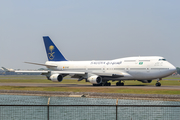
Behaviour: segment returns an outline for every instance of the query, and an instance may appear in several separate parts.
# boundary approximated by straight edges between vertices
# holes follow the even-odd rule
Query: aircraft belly
[[[129,74],[130,74],[135,78],[133,79],[144,80],[148,80],[149,78],[149,80],[153,79],[162,78],[170,75],[173,73],[169,73],[168,69],[167,71],[145,71],[139,72],[141,71],[137,72],[138,71],[134,72],[129,72]]]
[[[157,73],[152,73],[151,71],[131,71],[131,72],[129,72],[133,76],[133,78],[138,80],[147,80],[147,79],[151,79],[155,77],[157,77],[158,74],[160,74],[158,73],[158,74]],[[156,75],[157,74],[157,75]]]

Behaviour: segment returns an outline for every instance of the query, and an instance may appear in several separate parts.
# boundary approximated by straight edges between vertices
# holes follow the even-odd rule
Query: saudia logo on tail
[[[54,46],[53,45],[49,46],[49,48],[50,52],[48,53],[49,59],[53,60],[54,58],[54,53],[56,52],[53,52],[54,48]]]

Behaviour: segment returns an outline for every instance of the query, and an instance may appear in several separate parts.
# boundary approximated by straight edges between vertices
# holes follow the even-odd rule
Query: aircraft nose
[[[176,67],[171,64],[169,68],[173,73],[176,72]]]

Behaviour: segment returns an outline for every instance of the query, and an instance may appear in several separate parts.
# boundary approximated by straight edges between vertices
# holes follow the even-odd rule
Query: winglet
[[[2,67],[3,70],[7,72],[14,72],[14,70],[12,69],[8,69],[4,67]]]
[[[50,36],[43,36],[45,46],[47,55],[49,61],[67,61],[65,58],[54,44],[50,38],[48,37]]]

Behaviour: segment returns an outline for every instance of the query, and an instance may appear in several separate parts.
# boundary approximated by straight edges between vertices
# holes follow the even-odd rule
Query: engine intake
[[[90,83],[95,84],[100,84],[102,82],[102,78],[98,76],[92,76],[87,79]]]
[[[50,80],[54,82],[61,82],[63,80],[63,76],[60,74],[54,74],[50,76]]]

